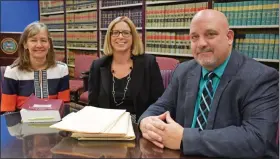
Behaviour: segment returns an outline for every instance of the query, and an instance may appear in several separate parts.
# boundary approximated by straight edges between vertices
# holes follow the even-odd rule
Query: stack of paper
[[[56,128],[58,129],[72,132],[72,137],[76,138],[79,140],[134,140],[135,136],[130,115],[130,113],[125,110],[99,108],[90,106],[86,106],[81,110],[75,113],[72,113],[63,118],[62,121],[59,122],[50,126],[52,128]]]

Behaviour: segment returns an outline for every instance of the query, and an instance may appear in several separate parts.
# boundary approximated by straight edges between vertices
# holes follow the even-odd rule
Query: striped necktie
[[[213,81],[212,81],[215,74],[214,72],[209,72],[207,75],[207,80],[202,92],[200,102],[199,108],[196,120],[196,127],[199,127],[200,131],[201,130],[205,129],[207,122],[207,118],[211,107],[211,103],[213,98],[214,93],[213,92]]]

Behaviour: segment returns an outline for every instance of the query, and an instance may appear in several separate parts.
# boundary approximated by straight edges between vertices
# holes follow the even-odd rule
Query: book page
[[[124,137],[126,136],[128,132],[129,122],[130,114],[129,112],[125,112],[121,117],[120,119],[115,122],[113,126],[108,129],[103,133],[98,134],[86,133],[72,133],[72,137],[78,138],[81,137]]]
[[[34,103],[33,108],[51,108],[52,105],[50,104],[35,104]]]
[[[51,125],[51,128],[55,128],[68,131],[84,133],[102,133],[104,132],[125,113],[126,110],[108,109],[94,107],[90,106],[86,106],[81,110],[75,113],[68,116],[60,122],[57,123],[53,125]]]
[[[75,135],[78,140],[134,140],[136,138],[135,135],[131,119],[131,117],[129,116],[128,131],[126,135],[122,137],[121,136],[117,136],[112,134],[100,134],[99,136],[96,134],[88,134],[85,136],[81,136],[85,134],[80,134],[76,135],[78,134]],[[74,137],[73,135],[72,137]]]

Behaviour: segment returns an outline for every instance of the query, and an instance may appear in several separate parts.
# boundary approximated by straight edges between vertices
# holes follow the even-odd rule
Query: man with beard
[[[190,27],[191,47],[194,60],[181,63],[176,69],[173,74],[172,80],[162,96],[143,113],[139,120],[140,125],[140,129],[144,138],[161,148],[180,149],[186,155],[202,155],[212,157],[231,157],[238,158],[270,156],[268,157],[278,158],[278,151],[276,148],[276,133],[278,120],[279,98],[278,90],[279,76],[277,71],[243,55],[232,49],[234,33],[231,29],[230,31],[228,22],[224,14],[218,11],[209,9],[198,12],[193,18]]]

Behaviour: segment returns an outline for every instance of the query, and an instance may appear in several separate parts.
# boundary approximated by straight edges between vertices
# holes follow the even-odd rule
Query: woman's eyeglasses
[[[131,32],[126,30],[122,31],[117,30],[113,30],[109,33],[111,33],[111,36],[116,37],[118,37],[121,33],[123,37],[128,38],[131,34]]]

